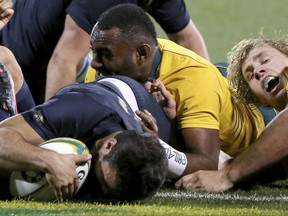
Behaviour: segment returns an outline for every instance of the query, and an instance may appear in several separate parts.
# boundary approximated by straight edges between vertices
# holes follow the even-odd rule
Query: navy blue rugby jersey
[[[186,27],[189,22],[190,18],[189,13],[186,7],[184,0],[104,0],[74,0],[67,9],[67,12],[77,24],[89,34],[90,34],[95,24],[99,18],[101,14],[110,8],[114,6],[122,3],[126,3],[137,4],[145,10],[156,20],[166,33],[175,33],[181,30]]]
[[[84,142],[89,146],[97,139],[117,131],[130,130],[134,130],[141,131],[141,127],[139,123],[135,118],[131,109],[116,89],[109,87],[96,81],[91,83],[74,84],[63,88],[56,95],[46,102],[22,114],[24,118],[35,131],[45,140],[51,139],[57,137],[72,137],[80,140]],[[146,90],[142,85],[127,77],[121,78],[120,75],[118,79],[129,80],[128,84],[132,89],[135,94],[139,109],[147,108],[157,120],[159,129],[159,137],[168,143],[170,132],[170,125],[161,108],[153,97]]]

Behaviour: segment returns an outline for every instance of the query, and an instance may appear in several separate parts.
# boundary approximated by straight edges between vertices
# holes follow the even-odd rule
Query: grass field
[[[288,181],[278,181],[274,183],[266,186],[258,186],[252,190],[248,191],[242,190],[233,190],[223,193],[216,193],[175,191],[175,189],[163,189],[153,197],[135,204],[128,204],[108,205],[93,201],[72,201],[65,203],[43,203],[19,200],[11,201],[0,201],[0,215],[106,215],[136,215],[158,216],[181,215],[250,215],[288,215]],[[202,33],[207,45],[212,62],[225,61],[227,53],[235,43],[246,37],[257,36],[262,27],[265,35],[272,36],[279,33],[284,34],[288,33],[287,24],[287,0],[243,0],[239,1],[233,0],[185,0],[189,9],[191,17]],[[157,28],[159,37],[166,37],[158,26]]]
[[[228,192],[222,193],[192,192],[181,191],[173,189],[163,189],[157,193],[154,197],[134,204],[104,204],[94,201],[72,201],[65,203],[46,203],[18,200],[7,202],[6,201],[0,202],[0,215],[93,215],[114,216],[119,215],[128,216],[132,215],[162,216],[179,215],[183,216],[194,215],[217,215],[221,216],[226,215],[275,215],[288,215],[288,196],[287,181],[278,181],[272,184],[264,186],[257,186],[252,190],[248,191],[242,190],[232,190]]]
[[[226,61],[226,54],[232,47],[234,45],[242,39],[253,36],[257,36],[262,27],[265,35],[272,36],[280,34],[288,34],[287,17],[286,15],[287,11],[286,7],[288,4],[287,0],[208,0],[185,0],[187,6],[189,10],[192,19],[202,34],[206,43],[209,53],[212,62]],[[158,26],[158,36],[162,37],[166,37],[162,30]]]

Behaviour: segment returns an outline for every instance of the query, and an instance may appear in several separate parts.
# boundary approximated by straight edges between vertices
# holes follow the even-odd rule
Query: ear
[[[101,148],[102,153],[104,154],[108,154],[111,150],[116,143],[117,145],[117,140],[115,138],[111,137],[112,138],[107,138],[109,139],[105,140]]]
[[[151,51],[151,47],[147,44],[143,44],[137,48],[137,62],[142,62],[147,59],[150,55]]]

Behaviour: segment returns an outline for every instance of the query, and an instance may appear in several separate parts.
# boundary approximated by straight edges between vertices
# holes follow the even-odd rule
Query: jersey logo
[[[118,96],[117,95],[119,105],[120,105],[125,112],[131,116],[137,121],[139,121],[134,113],[129,106],[129,109],[126,103],[125,103],[123,99]]]
[[[39,110],[35,110],[33,114],[33,116],[37,123],[42,124],[44,123],[44,117],[41,111]]]

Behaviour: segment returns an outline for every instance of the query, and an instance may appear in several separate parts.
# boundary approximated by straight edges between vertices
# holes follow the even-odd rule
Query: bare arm
[[[288,126],[288,108],[286,108],[272,121],[262,133],[256,141],[241,154],[232,161],[227,167],[229,180],[234,184],[240,181],[256,172],[261,170],[268,166],[281,161],[283,159],[288,156],[287,130]],[[257,158],[257,160],[254,159]]]
[[[288,155],[287,140],[288,116],[288,110],[287,108],[279,114],[267,127],[255,142],[242,153],[230,162],[224,169],[217,171],[200,171],[190,175],[185,176],[176,183],[176,187],[180,188],[181,187],[191,190],[196,189],[200,189],[210,191],[224,191],[233,187],[237,182],[241,181],[259,171],[263,170],[268,166],[281,161]]]
[[[46,100],[53,96],[59,89],[66,85],[70,84],[75,83],[76,79],[77,67],[81,67],[83,63],[84,57],[88,54],[90,46],[89,41],[89,34],[79,27],[73,20],[69,15],[66,16],[65,27],[62,36],[61,36],[55,49],[49,62],[47,70],[47,76],[45,98]]]
[[[185,47],[193,51],[199,55],[203,57],[208,60],[209,60],[209,57],[205,42],[201,34],[191,19],[190,21],[186,27],[182,30],[181,31],[174,34],[167,34],[168,38],[173,41],[179,44],[180,45]]]
[[[217,170],[220,148],[219,134],[218,130],[207,129],[199,128],[186,128],[181,130],[182,135],[185,148],[183,152],[187,155],[188,164],[183,174],[188,174],[200,170]]]
[[[33,146],[37,143],[39,144],[43,142],[43,140],[24,120],[21,115],[17,115],[0,123],[0,146],[1,144],[0,153],[0,168],[10,170],[10,171],[23,169],[24,170],[36,170],[45,171],[45,166],[47,165],[43,164],[41,150],[39,147]],[[36,152],[30,155],[31,151]]]
[[[188,164],[183,174],[188,174],[202,169],[209,170],[215,170],[218,168],[218,164],[220,149],[220,145],[219,134],[218,130],[207,129],[201,128],[186,128],[181,130],[183,140],[179,141],[184,143],[179,145],[181,145],[185,154],[187,158]],[[149,82],[145,83],[146,89],[151,92],[162,107],[167,117],[171,120],[176,117],[176,103],[169,91],[165,87],[160,79],[158,79],[152,82],[154,83]],[[173,146],[173,143],[170,144]]]
[[[5,171],[28,170],[38,170],[46,173],[47,180],[54,189],[56,196],[59,201],[63,201],[64,197],[71,196],[78,190],[79,184],[77,174],[75,168],[76,164],[89,160],[91,158],[83,155],[66,155],[57,153],[37,146],[44,141],[30,126],[23,118],[21,115],[16,115],[0,123],[0,170]]]

